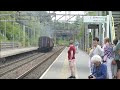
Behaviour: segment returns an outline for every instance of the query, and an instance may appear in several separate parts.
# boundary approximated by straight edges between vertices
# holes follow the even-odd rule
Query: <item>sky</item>
[[[74,16],[66,15],[66,17],[62,15],[58,15],[56,16],[56,20],[58,20],[59,19],[59,21],[64,21],[64,20],[68,20],[70,17],[72,17],[70,20],[70,21],[75,21],[76,16],[73,17]],[[78,15],[79,14],[79,15],[84,15],[85,12],[84,11],[66,11],[66,14],[75,14],[75,15]],[[55,12],[56,14],[65,14],[65,11],[57,11]],[[55,18],[53,17],[52,20],[55,20]],[[53,13],[53,11],[50,11],[50,13]],[[47,11],[49,13],[49,11]],[[61,16],[62,18],[60,18]],[[62,16],[63,16],[63,17]],[[60,19],[59,18],[60,18]]]

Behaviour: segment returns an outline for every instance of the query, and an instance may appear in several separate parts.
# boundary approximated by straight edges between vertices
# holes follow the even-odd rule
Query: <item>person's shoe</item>
[[[113,76],[113,79],[117,79],[117,76]]]
[[[76,79],[75,75],[74,77],[73,75],[72,78]]]
[[[71,77],[67,77],[69,78],[73,78],[73,76],[69,76]]]
[[[70,76],[69,79],[73,79],[71,78],[75,79],[77,77],[73,76]]]

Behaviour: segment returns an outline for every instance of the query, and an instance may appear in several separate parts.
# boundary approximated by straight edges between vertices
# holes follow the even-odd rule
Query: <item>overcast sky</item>
[[[74,16],[66,15],[66,17],[62,15],[58,15],[56,16],[56,20],[58,20],[59,19],[59,21],[63,21],[69,19],[70,17],[72,17],[72,18],[70,19],[70,21],[75,21],[76,16],[73,17]],[[79,15],[84,15],[84,11],[66,11],[66,14],[75,14],[75,15],[78,15],[79,14]],[[55,12],[56,14],[65,14],[65,11],[57,11]],[[51,14],[53,11],[50,11]],[[53,18],[53,21],[55,18]],[[60,18],[61,16],[62,18]],[[46,11],[49,12],[49,11]],[[63,16],[63,17],[62,16]],[[59,18],[60,18],[60,19]]]

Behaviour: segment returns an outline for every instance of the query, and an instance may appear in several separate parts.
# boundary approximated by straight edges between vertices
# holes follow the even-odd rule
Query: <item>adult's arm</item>
[[[103,74],[99,77],[96,77],[96,79],[106,79],[107,75],[107,66],[105,64],[103,67],[102,65],[102,70],[101,74]]]

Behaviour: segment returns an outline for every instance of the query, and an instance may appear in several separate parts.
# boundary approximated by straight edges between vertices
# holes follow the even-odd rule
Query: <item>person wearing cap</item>
[[[102,64],[102,59],[99,55],[95,55],[91,58],[91,62],[95,65],[93,67],[93,71],[91,75],[89,75],[93,77],[89,78],[90,79],[107,79],[107,67],[103,62]]]

